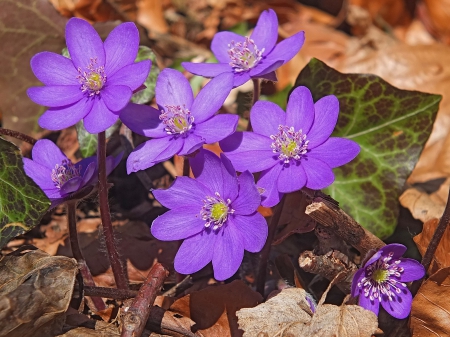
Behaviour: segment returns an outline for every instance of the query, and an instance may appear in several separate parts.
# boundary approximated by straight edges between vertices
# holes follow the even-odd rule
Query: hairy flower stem
[[[108,193],[106,167],[106,136],[104,131],[98,134],[98,141],[97,160],[98,158],[99,200],[103,232],[105,240],[108,256],[114,276],[116,284],[119,289],[128,289],[128,285],[124,269],[120,260],[114,240],[113,229],[111,221],[110,212],[108,201]]]
[[[95,287],[95,283],[89,269],[83,256],[80,248],[78,239],[76,223],[76,207],[77,201],[71,200],[66,202],[67,216],[68,220],[69,234],[70,243],[73,256],[77,261],[80,272],[81,273],[84,285],[88,286]],[[90,297],[95,307],[96,311],[104,310],[107,308],[104,302],[101,297]]]
[[[2,128],[0,128],[0,135],[3,135],[12,137],[22,141],[24,141],[32,145],[34,145],[37,141],[36,139],[20,132],[8,129]]]
[[[269,257],[272,243],[275,236],[276,231],[282,212],[285,201],[285,194],[281,200],[279,204],[275,208],[274,213],[271,219],[269,227],[268,236],[267,240],[260,254],[260,261],[258,271],[256,289],[264,298],[264,293],[267,268],[267,264]]]
[[[253,107],[255,103],[259,100],[261,87],[261,80],[259,79],[252,79],[253,83],[253,96],[252,107]],[[247,128],[246,132],[247,131],[252,131],[252,125],[251,127],[250,116],[249,118]]]

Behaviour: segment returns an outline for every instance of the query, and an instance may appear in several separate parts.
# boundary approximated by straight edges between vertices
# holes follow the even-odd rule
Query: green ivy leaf
[[[150,72],[144,84],[146,88],[135,93],[132,97],[132,102],[139,104],[145,104],[151,101],[155,94],[155,89],[157,76],[159,75],[160,71],[157,65],[156,57],[152,50],[148,47],[144,46],[139,46],[138,54],[135,62],[146,60],[151,60],[152,64]]]
[[[312,59],[299,75],[294,88],[303,85],[310,89],[315,101],[326,95],[336,95],[340,103],[340,116],[333,136],[345,137],[356,141],[361,147],[361,152],[354,161],[334,170],[336,181],[325,191],[338,201],[343,209],[351,215],[363,226],[381,238],[385,238],[392,234],[395,228],[399,211],[399,198],[405,182],[416,164],[420,154],[431,132],[442,96],[412,91],[400,90],[377,76],[369,74],[342,74],[316,59]]]
[[[81,154],[83,158],[91,156],[95,154],[97,150],[98,141],[97,134],[92,134],[87,131],[84,126],[83,120],[80,120],[76,125],[77,135]],[[120,125],[120,120],[119,120],[105,131],[106,138],[109,138],[117,129]]]
[[[38,224],[40,220],[50,206],[50,202],[42,190],[24,173],[22,158],[20,151],[14,144],[0,138],[0,249],[11,239],[31,229]]]

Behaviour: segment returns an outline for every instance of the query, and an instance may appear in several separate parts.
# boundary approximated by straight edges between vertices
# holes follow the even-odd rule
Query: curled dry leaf
[[[439,270],[423,283],[413,301],[411,313],[410,326],[413,337],[450,337],[450,326],[448,323],[450,320],[450,303],[448,299],[450,296],[450,266]]]
[[[430,274],[434,274],[438,270],[442,268],[450,267],[450,230],[448,226],[440,242],[434,255],[432,264],[427,272]],[[422,255],[423,256],[439,223],[439,219],[431,219],[424,224],[422,233],[416,235],[413,239]]]
[[[64,321],[65,313],[70,303],[77,270],[76,260],[65,257],[53,257],[39,250],[35,250],[18,256],[12,255],[2,257],[0,261],[0,322],[0,336],[19,337],[46,336],[53,336],[59,333]]]
[[[293,288],[283,290],[277,295],[266,302],[254,308],[240,310],[236,313],[239,319],[239,326],[245,331],[243,337],[265,336],[270,337],[314,336],[325,337],[357,337],[372,336],[378,325],[377,318],[374,313],[356,305],[346,305],[338,306],[327,304],[323,305],[319,304],[315,313],[313,315],[305,296],[306,292],[303,289]]]

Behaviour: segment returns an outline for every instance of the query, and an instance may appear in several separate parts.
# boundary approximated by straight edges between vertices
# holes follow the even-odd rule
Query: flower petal
[[[244,253],[244,243],[239,231],[230,224],[228,224],[224,227],[222,227],[221,232],[219,232],[214,251],[212,260],[214,272],[214,276],[218,281],[222,281],[228,279],[236,273],[243,259]]]
[[[279,161],[274,154],[271,148],[272,140],[268,137],[257,134],[253,132],[235,132],[235,133],[221,141],[220,142],[220,147],[226,154],[233,164],[236,170],[241,172],[248,170],[251,172],[259,172],[269,168],[276,164]]]
[[[284,165],[278,178],[277,187],[279,192],[284,193],[288,193],[292,192],[297,191],[304,187],[307,181],[307,177],[303,168],[302,165],[294,163],[290,163],[292,164]]]
[[[95,29],[85,20],[77,18],[72,18],[67,22],[66,29],[66,43],[72,61],[76,68],[80,68],[83,70],[89,65],[92,59],[96,59],[98,66],[105,66],[105,53],[102,41]]]
[[[255,183],[253,175],[249,171],[245,171],[238,177],[239,187],[239,194],[237,198],[233,201],[231,205],[237,215],[249,215],[255,212],[259,206],[261,202],[261,197]]]
[[[58,54],[50,52],[42,52],[34,55],[30,62],[33,72],[38,79],[44,84],[48,86],[69,85],[67,86],[74,85],[80,86],[77,79],[78,73],[71,60],[70,59]]]
[[[361,294],[359,297],[359,306],[363,307],[364,309],[369,310],[373,312],[378,316],[379,310],[379,306],[380,302],[379,299],[370,300],[369,298],[364,296],[364,294]]]
[[[108,77],[107,81],[108,85],[124,85],[129,87],[133,91],[137,89],[144,83],[147,78],[151,68],[151,60],[145,60],[140,62],[130,64],[122,68],[113,75]]]
[[[67,156],[60,150],[58,146],[51,141],[46,139],[42,139],[37,141],[32,150],[32,155],[33,161],[51,170],[54,169],[56,164],[61,165],[64,160],[67,160]]]
[[[233,87],[233,83],[234,77],[232,73],[223,73],[214,78],[202,89],[200,91],[196,97],[190,109],[195,119],[195,123],[200,123],[212,117],[222,106],[225,100]]]
[[[231,73],[234,71],[229,64],[229,59],[227,63],[204,63],[182,62],[181,64],[186,70],[193,74],[205,77],[214,77],[220,74],[225,73]]]
[[[276,104],[272,102],[264,101],[257,101],[253,106],[251,110],[250,115],[251,124],[255,133],[263,135],[269,137],[278,133],[278,129],[279,125],[286,125],[286,113]]]
[[[132,91],[128,86],[118,85],[109,85],[102,89],[101,98],[104,102],[107,108],[112,111],[116,112],[122,109],[127,105],[130,100],[132,95]]]
[[[69,105],[79,101],[84,97],[84,93],[80,89],[80,85],[60,85],[58,86],[52,86],[32,87],[27,90],[27,94],[30,99],[35,103],[49,107],[59,107]]]
[[[187,238],[200,232],[204,229],[205,221],[201,218],[200,213],[201,208],[189,206],[190,207],[180,207],[170,210],[162,215],[161,215],[154,220],[151,227],[151,232],[154,237],[160,240],[165,241],[178,240]]]
[[[241,72],[239,73],[234,73],[234,79],[233,86],[234,88],[238,87],[242,85],[251,79],[249,72]]]
[[[62,185],[60,189],[61,195],[66,195],[72,193],[76,191],[80,188],[82,182],[82,178],[80,177],[75,177],[71,179],[70,179]]]
[[[204,143],[204,139],[201,137],[195,134],[191,133],[187,137],[183,138],[181,138],[183,142],[183,146],[179,152],[178,154],[181,156],[185,156],[191,154],[195,151],[202,147]]]
[[[230,63],[231,61],[228,51],[230,49],[229,44],[233,41],[237,43],[245,41],[245,37],[232,32],[227,31],[223,31],[215,34],[212,40],[211,45],[211,49],[217,59],[221,63]]]
[[[277,76],[275,71],[270,71],[272,72],[262,74],[260,75],[254,76],[270,81],[277,82],[278,80]]]
[[[85,163],[81,163],[81,160],[78,164],[82,166],[82,169],[80,173],[80,174],[82,178],[81,185],[80,183],[80,188],[81,188],[88,185],[95,185],[97,181],[96,182],[97,178],[96,173],[97,173],[96,160],[89,164]]]
[[[312,149],[325,142],[329,138],[333,131],[336,125],[339,113],[339,102],[335,95],[330,95],[321,98],[314,104],[314,108],[315,112],[314,122],[307,135],[309,141],[308,148]]]
[[[422,278],[425,274],[425,270],[422,264],[417,261],[413,259],[405,258],[401,258],[401,263],[397,266],[404,268],[404,270],[401,274],[400,279],[401,282],[409,282],[417,280]]]
[[[107,176],[118,166],[122,159],[124,154],[124,152],[122,151],[116,156],[115,157],[111,156],[106,157],[106,172]]]
[[[231,162],[224,153],[220,153],[220,159],[222,164],[221,166],[221,170],[223,182],[223,195],[222,195],[225,200],[229,199],[230,201],[234,201],[238,195],[239,191],[239,187],[238,178],[235,170]]]
[[[264,54],[268,53],[272,50],[276,43],[278,36],[278,21],[276,13],[271,9],[262,12],[254,29],[250,37],[252,39],[259,50],[265,49]]]
[[[181,176],[176,178],[172,185],[167,189],[163,190],[161,189],[151,190],[156,199],[165,207],[171,209],[175,209],[181,207],[197,207],[199,214],[203,204],[203,199],[207,196],[211,194],[210,190],[202,184],[196,180],[188,177]]]
[[[279,203],[283,194],[278,191],[277,184],[274,182],[277,182],[281,171],[283,167],[283,163],[279,162],[272,167],[262,172],[258,181],[256,185],[264,190],[261,196],[262,198],[261,205],[265,207],[270,207],[274,206]]]
[[[139,33],[135,24],[131,22],[127,22],[121,24],[113,29],[108,36],[104,43],[104,48],[106,57],[105,70],[108,77],[112,75],[122,68],[133,63],[137,56],[139,45]]]
[[[51,169],[36,162],[27,158],[23,158],[24,168],[25,173],[43,190],[52,189],[56,188],[51,178],[51,173],[52,173]]]
[[[158,138],[169,137],[165,129],[165,125],[164,125],[159,118],[160,114],[160,111],[150,106],[144,105],[139,104],[129,103],[125,108],[120,111],[120,118],[123,123],[134,132],[147,137]]]
[[[334,182],[335,178],[333,172],[329,166],[321,160],[311,157],[301,158],[301,164],[306,174],[307,178],[306,187],[316,190],[322,189],[329,186]]]
[[[54,130],[60,130],[74,125],[82,119],[91,111],[94,101],[93,99],[87,99],[85,98],[71,105],[61,107],[57,108],[50,108],[39,118],[38,122],[39,126],[45,129]]]
[[[355,297],[359,295],[361,293],[361,289],[362,288],[358,287],[358,284],[363,277],[365,272],[365,268],[361,268],[357,270],[353,277],[351,288],[351,296]]]
[[[268,63],[263,60],[263,61],[257,64],[254,68],[250,70],[249,74],[251,78],[264,78],[268,77],[273,76],[274,71],[283,65],[283,61],[281,60],[275,61],[271,63]]]
[[[129,156],[127,160],[127,174],[141,170],[144,170],[158,163],[169,159],[180,151],[183,145],[182,139],[172,139],[167,137],[167,138],[152,139],[138,146]]]
[[[308,154],[308,158],[315,158],[320,160],[328,164],[332,168],[338,167],[342,165],[346,164],[351,161],[357,156],[360,151],[360,146],[355,142],[351,140],[343,138],[335,137],[331,137],[322,144],[315,148],[311,150]]]
[[[268,233],[268,226],[266,221],[262,215],[258,212],[254,212],[253,214],[243,216],[241,215],[237,215],[230,217],[229,222],[229,227],[233,226],[235,228],[240,232],[240,236],[243,240],[244,245],[244,249],[250,252],[255,253],[261,251],[267,239]]]
[[[118,119],[118,113],[115,113],[108,108],[105,104],[103,99],[99,99],[95,98],[91,111],[84,117],[84,125],[86,129],[89,133],[94,134],[104,131],[113,125]]]
[[[404,287],[397,283],[397,287],[401,290],[401,293],[395,295],[391,302],[385,295],[382,297],[386,297],[381,300],[381,304],[386,311],[392,316],[398,319],[402,319],[406,318],[409,314],[411,310],[412,302],[412,296],[409,290],[405,287]]]
[[[208,120],[196,125],[194,132],[196,135],[201,136],[204,140],[206,144],[211,144],[219,141],[225,138],[235,132],[238,122],[239,118],[237,115],[225,114],[221,114],[212,117]]]
[[[184,240],[175,256],[174,265],[176,271],[182,274],[191,274],[198,271],[207,265],[212,259],[214,251],[216,245],[217,235],[210,230],[204,230],[198,234]]]
[[[157,104],[163,107],[168,106],[184,106],[188,109],[190,109],[194,100],[192,90],[188,81],[181,72],[173,69],[165,68],[159,75],[157,79],[157,83],[155,88]]]
[[[403,256],[407,249],[407,247],[402,244],[393,243],[382,247],[379,251],[380,252],[382,256],[386,256],[391,253],[393,254],[392,257],[393,259],[397,259]]]
[[[295,131],[302,130],[304,134],[308,135],[308,140],[313,139],[309,137],[309,131],[314,121],[314,105],[312,97],[310,90],[306,87],[300,86],[293,91],[289,97],[289,100],[287,104],[286,115],[286,125],[294,127]]]

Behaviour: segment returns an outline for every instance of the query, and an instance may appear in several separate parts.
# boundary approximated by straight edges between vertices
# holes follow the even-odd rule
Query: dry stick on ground
[[[159,263],[156,263],[151,269],[144,283],[141,287],[138,294],[122,319],[122,323],[121,328],[122,328],[121,337],[132,337],[141,336],[150,314],[150,312],[158,292],[162,286],[165,279],[168,275],[168,271]]]
[[[363,258],[370,251],[379,249],[386,244],[369,231],[365,229],[351,217],[338,207],[327,202],[322,201],[320,202],[314,202],[307,207],[305,213],[322,225],[331,229],[346,242],[358,250]]]
[[[33,145],[38,141],[32,137],[31,137],[20,132],[8,129],[0,128],[0,135],[3,135],[12,137],[22,141],[24,141],[32,145]]]
[[[138,292],[138,291],[123,289],[110,288],[106,287],[101,287],[85,286],[84,289],[84,295],[87,296],[94,296],[108,298],[112,299],[123,300],[133,298],[137,296]]]

